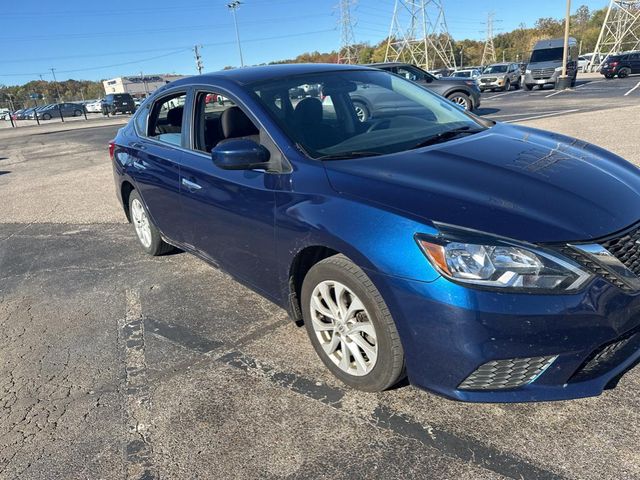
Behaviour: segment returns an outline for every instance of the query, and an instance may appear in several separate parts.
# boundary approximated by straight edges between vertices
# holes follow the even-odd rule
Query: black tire
[[[606,79],[611,79],[615,76],[611,74],[606,74],[604,75]]]
[[[301,296],[303,316],[308,335],[316,352],[328,369],[339,379],[352,388],[369,392],[383,391],[395,385],[404,377],[404,353],[394,321],[381,295],[364,272],[344,255],[339,254],[328,258],[316,264],[307,274],[303,282]],[[338,281],[350,289],[362,302],[374,327],[377,340],[378,352],[377,361],[369,373],[361,376],[351,375],[338,367],[325,352],[313,328],[311,316],[311,296],[318,283],[328,280]]]
[[[465,110],[469,111],[473,111],[473,105],[471,100],[469,96],[462,92],[455,92],[446,97],[446,98],[454,103],[464,107]]]
[[[50,114],[46,113],[42,115],[41,119],[44,120],[50,120],[52,118]]]
[[[504,86],[503,85],[502,91],[506,91],[504,92],[510,91],[511,87],[511,83],[509,79],[507,79]]]
[[[625,67],[626,68],[621,68],[618,72],[618,77],[622,79],[628,77],[629,73],[630,75],[630,71],[629,69]]]
[[[82,111],[80,110],[75,110],[73,116],[82,116]]]
[[[369,108],[362,102],[358,101],[354,101],[353,106],[356,113],[356,116],[359,122],[363,123],[367,121],[371,118],[371,114]]]
[[[524,87],[524,88],[526,91],[530,91],[533,90],[534,85],[532,84],[526,84],[525,82]]]
[[[137,200],[141,204],[147,219],[149,228],[151,235],[151,242],[149,246],[145,246],[136,230],[136,236],[142,249],[149,255],[154,256],[158,256],[166,254],[174,250],[174,247],[168,244],[162,240],[160,232],[154,224],[140,196],[136,190],[134,190],[130,193],[129,200],[129,206],[128,204],[132,224],[135,223],[131,213],[132,211],[132,203]]]

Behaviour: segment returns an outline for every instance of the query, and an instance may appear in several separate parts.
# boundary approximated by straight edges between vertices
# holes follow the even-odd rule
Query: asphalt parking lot
[[[468,404],[453,402],[406,385],[375,395],[348,390],[328,373],[314,353],[304,330],[290,322],[286,313],[191,255],[177,254],[153,258],[143,254],[116,201],[106,145],[125,119],[116,117],[92,128],[51,126],[0,132],[0,441],[0,478],[43,479],[182,478],[271,478],[614,479],[640,479],[640,369],[631,370],[615,389],[595,398],[565,402],[530,404]],[[583,80],[574,91],[556,94],[553,90],[483,94],[482,115],[575,135],[607,147],[640,165],[637,143],[640,124],[640,88],[624,96],[640,79],[632,76],[622,81]]]

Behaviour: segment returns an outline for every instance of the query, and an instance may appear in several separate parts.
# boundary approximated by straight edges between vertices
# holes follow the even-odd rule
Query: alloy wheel
[[[378,357],[378,342],[375,328],[370,316],[363,303],[351,289],[339,282],[330,280],[326,280],[319,283],[312,292],[310,309],[313,329],[322,348],[331,361],[347,374],[355,376],[365,376],[375,367]]]
[[[136,197],[131,204],[131,217],[138,237],[140,241],[145,248],[151,248],[152,236],[149,221],[145,210],[141,202]]]
[[[456,104],[463,107],[469,111],[469,107],[467,99],[461,96],[456,95],[456,96],[451,97],[450,100]]]

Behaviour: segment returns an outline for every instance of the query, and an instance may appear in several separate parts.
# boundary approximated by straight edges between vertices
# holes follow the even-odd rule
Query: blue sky
[[[58,80],[70,78],[94,80],[141,73],[196,73],[191,47],[196,44],[203,44],[201,52],[206,71],[215,71],[225,66],[239,64],[232,18],[224,0],[111,0],[107,3],[68,0],[64,2],[45,2],[41,0],[22,0],[3,7],[3,27],[0,31],[0,41],[3,46],[0,58],[0,84],[21,84],[41,76],[48,81],[52,78],[50,68],[55,67]],[[237,12],[245,63],[252,64],[293,57],[305,51],[329,51],[338,47],[339,43],[337,0],[245,0]],[[483,24],[489,11],[496,11],[496,31],[508,31],[523,23],[531,25],[541,16],[561,18],[564,14],[565,0],[545,0],[509,2],[502,0],[443,0],[450,32],[455,39],[469,38],[482,39]],[[394,0],[359,0],[353,12],[356,41],[377,42],[388,34]],[[583,3],[593,9],[601,8],[608,4],[608,0],[573,0],[573,10]]]

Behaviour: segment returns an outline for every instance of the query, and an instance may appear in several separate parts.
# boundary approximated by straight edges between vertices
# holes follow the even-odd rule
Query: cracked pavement
[[[30,132],[0,141],[0,191],[0,479],[28,479],[369,478],[407,479],[412,478],[475,479],[519,478],[640,479],[640,398],[640,370],[633,370],[622,379],[618,388],[596,398],[557,403],[476,405],[453,402],[406,385],[377,395],[348,390],[327,372],[309,344],[304,330],[291,323],[283,311],[196,258],[182,253],[155,258],[143,255],[116,202],[106,144],[117,128],[112,126],[45,134]],[[601,119],[599,135],[614,135],[620,125]],[[566,128],[589,122],[591,117],[576,115]]]

